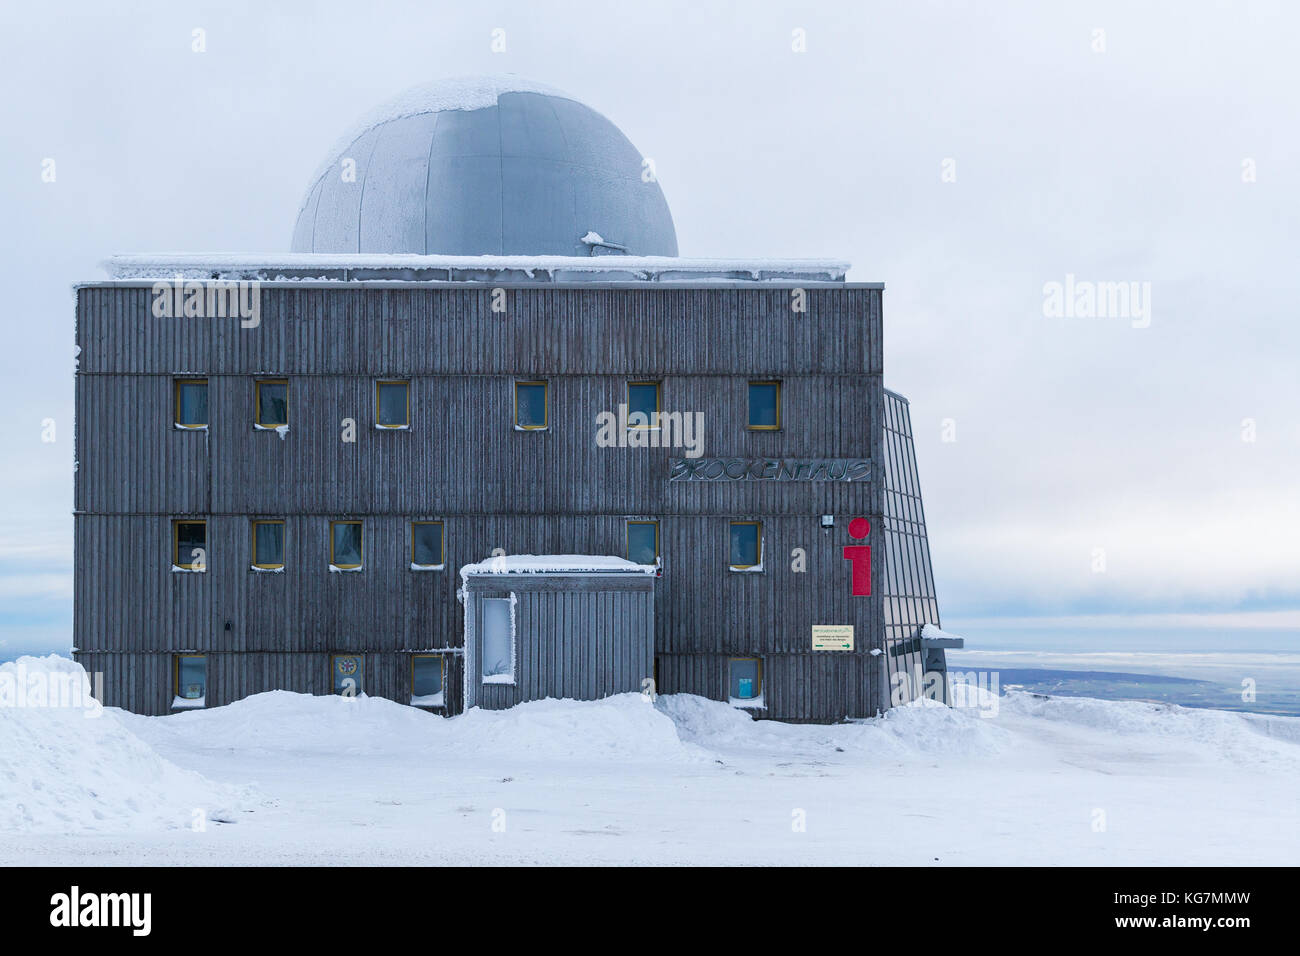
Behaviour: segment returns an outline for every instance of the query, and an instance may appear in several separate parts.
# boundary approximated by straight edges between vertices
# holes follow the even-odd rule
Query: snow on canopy
[[[554,555],[519,554],[496,556],[463,566],[460,571],[462,579],[470,575],[490,574],[621,573],[655,574],[657,568],[652,565],[641,565],[623,558],[613,556],[564,554]]]

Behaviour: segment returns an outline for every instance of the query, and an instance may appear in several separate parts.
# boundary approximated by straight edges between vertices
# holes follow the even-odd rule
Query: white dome
[[[408,253],[434,255],[588,255],[594,252],[621,252],[641,256],[677,256],[677,244],[671,215],[658,183],[642,181],[643,157],[618,128],[600,114],[556,89],[510,77],[449,79],[408,91],[367,116],[332,152],[314,179],[299,213],[292,244],[293,252],[342,253]]]

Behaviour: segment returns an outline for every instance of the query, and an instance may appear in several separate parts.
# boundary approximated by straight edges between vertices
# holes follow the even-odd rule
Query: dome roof
[[[672,217],[657,181],[642,181],[643,156],[610,120],[559,91],[512,77],[449,80],[414,88],[371,114],[331,152],[311,184],[295,225],[291,251],[326,253],[405,253],[435,255],[577,255],[617,252],[640,256],[677,256],[677,246]]]

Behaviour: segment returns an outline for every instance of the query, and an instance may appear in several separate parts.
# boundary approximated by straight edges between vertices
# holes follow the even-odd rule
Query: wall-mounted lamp
[[[832,528],[834,525],[834,515],[822,515],[820,518],[820,524],[822,528]]]

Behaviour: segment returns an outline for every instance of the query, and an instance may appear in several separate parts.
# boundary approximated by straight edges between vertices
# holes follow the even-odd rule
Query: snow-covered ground
[[[445,719],[374,697],[355,700],[272,692],[210,710],[150,719],[107,708],[92,717],[74,708],[0,707],[0,864],[464,864],[487,863],[738,864],[1297,864],[1300,853],[1300,720],[1079,698],[1003,697],[995,717],[933,705],[899,708],[878,719],[831,726],[758,722],[724,704],[682,694],[649,702],[635,693],[594,702],[546,701]]]

